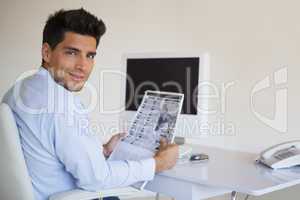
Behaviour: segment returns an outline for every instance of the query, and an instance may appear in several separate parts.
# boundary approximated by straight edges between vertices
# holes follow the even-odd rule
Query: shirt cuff
[[[147,181],[153,180],[155,173],[155,162],[154,158],[148,158],[150,159],[145,159],[140,161],[143,166],[142,168],[143,170],[142,174],[144,175],[144,180]]]

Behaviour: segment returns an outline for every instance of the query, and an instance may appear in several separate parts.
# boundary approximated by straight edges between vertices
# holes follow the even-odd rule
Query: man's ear
[[[51,55],[52,51],[50,45],[47,43],[43,43],[42,48],[42,57],[45,62],[48,63],[50,62]]]

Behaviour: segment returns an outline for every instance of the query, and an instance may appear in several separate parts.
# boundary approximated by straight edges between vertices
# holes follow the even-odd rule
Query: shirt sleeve
[[[94,191],[111,188],[127,186],[140,181],[152,180],[155,173],[155,161],[153,158],[136,161],[123,160],[115,161],[110,161],[106,160],[103,154],[103,149],[102,145],[96,137],[96,135],[87,127],[88,121],[87,117],[68,116],[63,114],[55,114],[54,121],[54,144],[55,153],[58,158],[64,165],[66,171],[72,174],[76,181],[76,185],[80,188],[87,190]]]

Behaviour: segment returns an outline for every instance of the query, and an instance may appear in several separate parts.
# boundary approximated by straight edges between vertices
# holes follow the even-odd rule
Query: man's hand
[[[160,146],[158,151],[154,157],[156,163],[156,167],[155,171],[158,172],[160,172],[171,168],[175,165],[178,158],[178,145],[176,144],[167,144],[165,140],[161,140],[160,142]]]
[[[122,138],[127,134],[125,133],[121,133],[113,135],[107,143],[103,145],[103,153],[105,157],[108,157],[112,152],[117,144],[120,140]]]

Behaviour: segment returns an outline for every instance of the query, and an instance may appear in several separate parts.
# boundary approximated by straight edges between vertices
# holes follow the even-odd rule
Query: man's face
[[[72,32],[66,32],[64,36],[64,40],[57,45],[54,49],[51,49],[49,45],[45,42],[43,45],[42,51],[44,63],[44,67],[46,67],[53,77],[55,81],[70,91],[77,91],[81,90],[88,78],[92,70],[94,63],[94,57],[96,54],[96,39],[91,36],[83,35]]]

